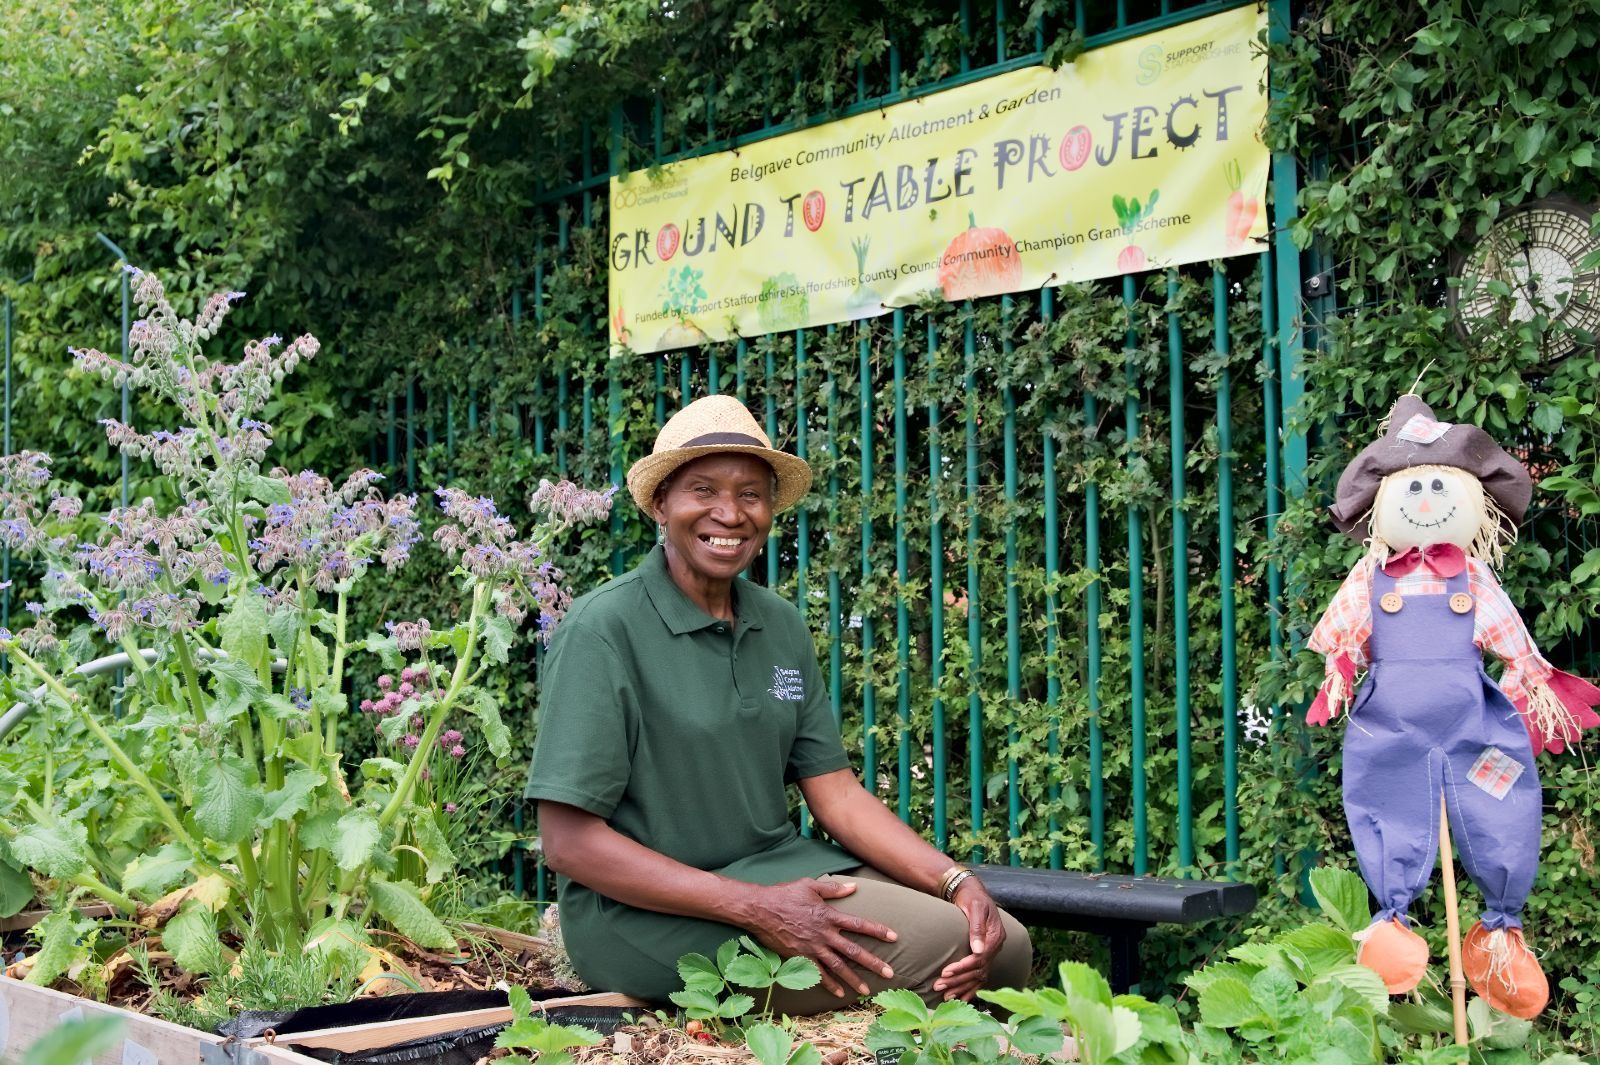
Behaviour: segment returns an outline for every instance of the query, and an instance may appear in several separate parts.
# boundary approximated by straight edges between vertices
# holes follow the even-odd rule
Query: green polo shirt
[[[556,631],[541,678],[538,731],[526,797],[569,804],[599,816],[620,833],[681,863],[751,883],[771,884],[850,869],[860,862],[838,847],[800,836],[789,815],[788,783],[848,767],[809,633],[797,609],[777,595],[741,579],[734,584],[735,624],[711,617],[690,601],[671,579],[659,546],[636,569],[577,599]],[[677,987],[676,958],[689,951],[711,951],[731,933],[727,927],[633,909],[560,877],[561,922],[564,941],[579,973],[591,986],[658,999]]]

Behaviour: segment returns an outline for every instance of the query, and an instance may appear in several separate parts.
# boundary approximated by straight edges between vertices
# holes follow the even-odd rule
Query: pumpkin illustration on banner
[[[1020,253],[1015,243],[1003,229],[992,227],[979,227],[973,214],[969,211],[969,227],[951,240],[940,259],[939,283],[946,299],[954,301],[1010,293],[1023,287]]]
[[[1359,935],[1358,961],[1377,972],[1392,995],[1410,992],[1423,980],[1428,964],[1428,945],[1409,925],[1408,909],[1427,886],[1439,847],[1441,798],[1466,871],[1483,895],[1484,913],[1466,934],[1461,961],[1471,987],[1493,1007],[1527,1019],[1541,1012],[1548,999],[1548,980],[1524,939],[1522,913],[1538,869],[1542,796],[1534,756],[1546,751],[1560,753],[1599,720],[1600,689],[1544,660],[1494,574],[1532,499],[1529,471],[1479,427],[1438,421],[1420,397],[1406,394],[1394,405],[1381,439],[1365,448],[1341,474],[1331,514],[1339,529],[1369,546],[1314,629],[1307,646],[1325,657],[1325,680],[1306,717],[1321,726],[1344,714],[1342,795],[1361,874],[1380,905],[1372,924]],[[1485,650],[1504,661],[1504,676],[1498,684],[1484,670]]]

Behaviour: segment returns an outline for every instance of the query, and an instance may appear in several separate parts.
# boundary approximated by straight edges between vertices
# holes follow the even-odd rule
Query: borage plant
[[[112,445],[161,469],[179,502],[165,509],[148,500],[90,519],[72,497],[45,494],[51,480],[49,456],[33,451],[0,459],[0,542],[42,560],[44,576],[27,630],[0,633],[0,649],[12,659],[7,700],[34,704],[33,727],[52,729],[76,719],[102,755],[89,774],[65,777],[53,758],[0,781],[0,879],[31,869],[65,903],[88,894],[166,934],[197,969],[229,964],[226,954],[198,947],[207,936],[237,943],[248,933],[273,950],[325,951],[365,968],[372,962],[365,929],[377,917],[422,947],[453,950],[456,944],[427,901],[454,866],[437,811],[426,799],[429,778],[465,754],[464,713],[495,757],[508,754],[508,736],[494,701],[476,683],[490,664],[504,663],[524,616],[534,610],[545,639],[570,601],[551,551],[560,532],[607,515],[613,494],[545,484],[530,502],[539,523],[524,539],[490,499],[440,487],[437,546],[457,561],[462,621],[437,630],[425,619],[389,622],[385,633],[352,635],[346,628],[351,598],[375,566],[392,571],[405,563],[421,536],[416,496],[382,497],[378,474],[362,469],[339,483],[311,471],[261,470],[273,429],[259,418],[279,382],[319,349],[313,336],[250,342],[238,363],[211,362],[201,352],[240,293],[214,295],[192,321],[177,317],[156,276],[139,274],[130,363],[91,350],[74,352],[80,367],[175,403],[185,425],[148,434],[113,419],[103,423]],[[45,921],[28,979],[51,983],[83,954],[84,928],[69,904]],[[107,650],[128,656],[118,710],[95,698],[80,666]],[[345,688],[346,661],[355,653],[377,654],[391,672],[353,714]],[[353,791],[340,743],[362,726],[386,738],[386,755],[364,760]]]

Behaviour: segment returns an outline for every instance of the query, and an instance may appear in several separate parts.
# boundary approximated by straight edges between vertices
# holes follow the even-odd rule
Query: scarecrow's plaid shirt
[[[1528,697],[1535,686],[1548,680],[1555,670],[1538,652],[1520,616],[1486,565],[1470,556],[1466,560],[1470,591],[1475,600],[1474,644],[1500,658],[1507,665],[1500,686],[1514,703]],[[1348,656],[1359,672],[1368,665],[1367,644],[1372,631],[1371,584],[1377,561],[1369,555],[1353,568],[1309,638],[1307,647],[1325,656],[1325,672],[1328,682],[1339,672],[1336,660],[1340,652]],[[1421,565],[1396,581],[1396,591],[1403,597],[1446,593],[1447,583],[1425,565]]]

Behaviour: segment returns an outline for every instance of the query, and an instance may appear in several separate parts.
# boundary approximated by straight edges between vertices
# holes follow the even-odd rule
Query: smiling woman
[[[764,544],[776,515],[796,504],[810,487],[811,470],[803,460],[774,449],[749,412],[731,397],[711,396],[688,406],[662,428],[652,453],[629,470],[628,486],[634,502],[660,525],[660,544],[637,569],[576,600],[552,643],[541,685],[541,723],[526,795],[537,800],[545,861],[559,876],[563,937],[579,975],[592,986],[661,1002],[681,986],[676,961],[687,952],[713,956],[721,943],[745,932],[786,957],[809,956],[822,971],[820,988],[780,990],[770,1001],[774,1012],[809,1013],[837,1007],[841,998],[896,987],[913,989],[927,1001],[971,997],[984,986],[1022,986],[1032,954],[1025,930],[996,907],[979,881],[917,836],[857,782],[844,751],[805,624],[792,604],[740,577]],[[838,845],[800,835],[790,816],[789,783],[795,783],[818,824]]]

